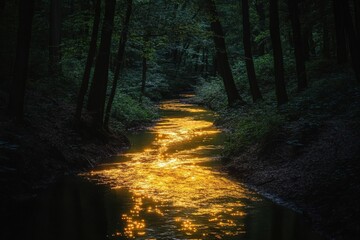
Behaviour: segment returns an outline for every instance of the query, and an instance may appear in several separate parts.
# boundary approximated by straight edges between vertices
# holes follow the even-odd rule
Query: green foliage
[[[270,32],[267,28],[266,30],[261,32],[255,37],[254,42],[258,44],[260,44],[268,39],[270,35]]]
[[[279,108],[270,100],[260,103],[248,106],[242,109],[229,109],[225,111],[220,111],[220,124],[227,128],[232,129],[225,144],[225,148],[224,152],[225,156],[236,155],[241,154],[255,144],[264,144],[270,141],[273,141],[280,132],[285,132],[284,128],[289,128],[293,123],[306,134],[310,134],[319,129],[324,122],[337,116],[341,116],[351,120],[356,126],[360,121],[360,111],[358,107],[360,103],[359,86],[352,81],[352,77],[342,73],[338,73],[313,82],[309,88],[300,94],[298,93],[290,99],[289,103]],[[294,129],[295,133],[298,130]],[[291,141],[297,141],[297,139]]]
[[[212,78],[211,78],[207,81],[203,81],[197,86],[196,91],[196,101],[200,102],[204,104],[210,108],[216,110],[220,110],[226,108],[227,104],[226,96],[224,92],[224,87],[222,81],[218,77],[214,77]]]
[[[243,93],[249,92],[249,87],[247,73],[246,68],[246,64],[245,59],[239,59],[238,61],[233,64],[232,68],[233,76],[238,87]]]
[[[258,79],[261,81],[265,82],[263,83],[269,84],[273,83],[274,71],[273,56],[269,53],[268,52],[267,54],[254,58],[254,64]]]
[[[126,94],[118,94],[114,101],[113,106],[112,117],[120,122],[122,128],[130,128],[145,124],[145,123],[149,123],[158,117],[156,108],[153,104],[148,98],[144,97],[142,99],[142,104],[137,100]]]
[[[224,154],[227,155],[238,154],[245,150],[250,146],[254,144],[260,143],[265,140],[267,140],[270,135],[278,130],[284,122],[285,118],[270,106],[263,104],[254,106],[254,107],[248,110],[248,112],[237,116],[236,121],[233,120],[233,127],[234,131],[228,135],[228,138],[225,145]],[[232,111],[238,111],[237,109]]]

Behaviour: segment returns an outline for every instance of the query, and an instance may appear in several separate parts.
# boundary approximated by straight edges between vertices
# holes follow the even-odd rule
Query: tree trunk
[[[308,38],[309,40],[309,31],[310,31],[308,27],[306,27],[308,26],[304,27],[303,37],[302,42],[303,40],[303,45],[304,51],[303,49],[304,58],[306,61],[310,60],[310,46]]]
[[[283,57],[279,25],[278,2],[278,0],[270,0],[270,33],[272,42],[274,59],[275,80],[276,94],[278,105],[281,105],[287,102],[288,100],[285,84],[284,72]]]
[[[352,65],[358,82],[360,82],[360,55],[359,40],[359,36],[357,36],[350,9],[349,4],[349,0],[342,0],[343,8],[343,14],[345,21],[345,26],[344,24],[345,32],[347,35],[349,43],[350,53]]]
[[[343,64],[347,62],[348,55],[347,50],[346,38],[345,33],[345,21],[343,13],[344,12],[343,7],[343,2],[340,0],[333,0],[333,6],[335,22],[336,37],[337,51],[337,60],[339,64]]]
[[[107,105],[105,114],[105,118],[104,125],[106,129],[108,129],[111,110],[113,102],[116,92],[118,82],[120,74],[120,70],[123,66],[124,57],[126,44],[128,36],[128,32],[131,14],[132,14],[132,0],[127,0],[127,6],[126,15],[123,24],[123,28],[121,32],[120,37],[119,46],[116,59],[117,64],[116,65],[113,81],[113,85],[111,91]]]
[[[293,33],[293,38],[296,64],[298,83],[298,91],[303,91],[307,86],[307,79],[305,63],[304,55],[304,51],[301,31],[301,27],[299,19],[298,8],[298,1],[296,0],[288,0],[288,6],[290,17]]]
[[[6,0],[1,0],[0,3],[0,19],[1,21],[3,16],[6,3]]]
[[[328,17],[325,15],[323,18],[323,39],[322,54],[323,58],[328,59],[329,59],[331,55],[330,52],[330,37],[329,30]]]
[[[316,41],[315,43],[313,35],[313,31],[312,26],[309,30],[308,35],[309,39],[308,40],[309,43],[311,56],[316,57]]]
[[[199,68],[199,54],[200,54],[199,52],[201,48],[199,47],[201,46],[196,46],[194,49],[194,53],[192,58],[195,63],[194,64],[194,72],[197,73]]]
[[[217,59],[216,54],[213,56],[213,76],[216,77],[218,73],[218,63]]]
[[[258,22],[260,30],[260,31],[264,31],[266,27],[266,17],[264,8],[264,4],[260,1],[255,1],[255,6],[257,14],[259,18],[259,22]],[[265,46],[267,41],[266,40],[262,40],[261,42],[257,44],[257,54],[260,55],[264,55],[265,53]]]
[[[360,1],[358,0],[353,0],[354,4],[355,12],[355,20],[357,32],[357,36],[359,37],[360,35]]]
[[[249,13],[249,4],[248,0],[242,0],[243,25],[243,40],[245,57],[247,72],[250,88],[251,93],[253,101],[255,102],[263,98],[262,97],[262,96],[257,82],[255,70],[252,53],[251,38],[250,22]]]
[[[143,95],[144,97],[145,92],[145,88],[147,77],[147,59],[145,55],[144,55],[142,59],[142,75],[141,90],[140,103],[142,100]]]
[[[24,102],[25,90],[27,78],[28,65],[30,49],[31,38],[32,28],[32,23],[34,12],[34,0],[23,0],[19,2],[19,23],[17,39],[17,44],[16,57],[14,67],[15,72],[10,91],[10,96],[8,109],[10,115],[16,118],[16,120],[20,122],[23,121],[24,111]]]
[[[89,50],[88,54],[84,73],[80,89],[78,95],[77,106],[75,116],[75,120],[79,122],[81,117],[84,101],[85,96],[88,89],[90,78],[91,71],[95,57],[96,53],[97,42],[101,11],[101,0],[96,0],[95,11],[94,20],[92,29],[92,33]]]
[[[214,43],[216,50],[216,57],[217,63],[219,70],[220,76],[222,77],[227,97],[228,101],[228,105],[231,106],[235,104],[235,103],[239,103],[240,105],[244,105],[245,103],[238,93],[233,77],[227,53],[224,35],[222,27],[219,18],[216,8],[214,0],[207,0],[207,7],[211,16],[211,28],[213,32]]]
[[[209,76],[208,75],[209,65],[209,59],[208,61],[209,56],[207,55],[209,55],[209,51],[207,47],[206,49],[205,58],[205,77]]]
[[[51,0],[50,5],[50,21],[49,36],[50,34],[49,41],[49,71],[52,76],[55,76],[61,73],[61,6],[61,0]]]
[[[200,72],[203,76],[204,73],[205,67],[205,49],[206,48],[202,47],[202,54],[200,68]]]
[[[98,55],[96,61],[94,73],[93,80],[90,90],[88,102],[88,110],[90,111],[92,118],[92,123],[95,128],[99,129],[103,128],[103,120],[106,95],[108,79],[109,61],[111,43],[111,39],[113,28],[114,17],[116,0],[105,0],[105,12],[103,25],[101,35],[101,40]]]

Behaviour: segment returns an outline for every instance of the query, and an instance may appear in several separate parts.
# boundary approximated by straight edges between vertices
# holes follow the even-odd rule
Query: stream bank
[[[219,157],[224,140],[224,133],[214,126],[214,113],[196,105],[188,104],[176,99],[164,101],[159,104],[161,116],[153,126],[143,131],[135,132],[128,135],[133,147],[123,153],[104,161],[94,168],[83,172],[76,176],[65,176],[47,189],[35,199],[17,205],[8,219],[6,229],[0,232],[0,239],[57,239],[61,240],[118,239],[204,239],[283,240],[322,240],[323,238],[314,232],[301,215],[265,199],[236,181],[221,170],[221,163]]]
[[[98,162],[108,157],[121,152],[130,146],[129,140],[119,131],[112,133],[106,140],[97,138],[86,132],[85,124],[83,123],[81,127],[73,127],[73,114],[75,110],[74,106],[63,101],[58,101],[36,93],[29,93],[31,101],[28,105],[28,113],[24,124],[20,125],[15,123],[6,117],[4,113],[5,109],[1,109],[0,120],[0,181],[1,187],[0,194],[1,212],[9,206],[9,203],[14,203],[26,200],[35,196],[50,184],[60,177],[67,174],[73,174],[95,166]]]
[[[228,135],[223,156],[224,168],[241,182],[269,198],[291,208],[296,209],[307,217],[314,227],[330,239],[357,239],[360,234],[360,135],[360,97],[358,85],[342,75],[330,75],[320,79],[314,80],[308,90],[300,94],[295,92],[288,104],[278,107],[269,100],[239,108],[229,109],[221,105],[222,93],[215,93],[206,98],[200,96],[209,96],[209,90],[205,87],[197,91],[200,97],[194,99],[195,102],[205,105],[219,113],[217,124],[227,130]]]
[[[360,181],[359,144],[360,130],[353,128],[351,120],[333,119],[324,123],[319,132],[311,137],[308,144],[301,146],[293,146],[286,141],[288,132],[278,132],[276,141],[271,144],[265,151],[262,145],[257,144],[249,148],[241,155],[226,159],[225,169],[242,182],[263,195],[279,203],[302,212],[311,222],[314,227],[330,239],[357,239],[360,233],[360,204],[359,200],[360,192]]]

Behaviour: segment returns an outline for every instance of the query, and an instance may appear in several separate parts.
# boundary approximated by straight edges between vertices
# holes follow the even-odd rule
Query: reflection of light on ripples
[[[243,188],[227,178],[224,174],[202,164],[213,160],[209,156],[209,150],[216,149],[216,146],[203,142],[207,139],[215,137],[219,132],[208,120],[197,120],[191,117],[169,117],[162,120],[151,129],[156,137],[149,147],[142,151],[123,155],[125,161],[107,166],[103,169],[90,172],[89,178],[103,184],[109,184],[113,189],[124,188],[128,189],[132,193],[133,206],[129,213],[123,215],[122,219],[126,224],[123,234],[129,238],[145,236],[149,230],[145,215],[152,214],[162,218],[166,218],[176,226],[177,230],[188,236],[199,238],[203,237],[208,238],[221,239],[221,236],[230,235],[235,236],[244,233],[244,224],[238,220],[243,218],[246,214],[244,210],[245,206],[243,199],[249,197]],[[161,106],[164,110],[178,110],[192,112],[197,111],[194,106],[171,101]],[[153,202],[148,206],[144,206],[144,199]],[[191,145],[192,141],[197,143]]]
[[[194,113],[199,113],[206,112],[206,110],[201,108],[184,103],[180,103],[176,100],[172,100],[174,101],[169,101],[166,103],[161,105],[160,108],[160,109],[164,110],[177,111],[187,112]]]

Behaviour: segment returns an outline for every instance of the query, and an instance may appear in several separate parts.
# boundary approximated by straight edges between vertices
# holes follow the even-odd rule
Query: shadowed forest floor
[[[359,143],[360,131],[354,127],[352,121],[344,119],[332,119],[325,122],[318,132],[309,137],[306,145],[292,145],[286,142],[287,137],[297,133],[285,131],[277,133],[277,139],[264,149],[256,144],[240,156],[229,159],[226,167],[231,173],[257,191],[286,205],[297,209],[307,215],[317,229],[336,239],[352,239],[360,233],[360,226],[359,217],[360,211],[360,205],[358,197],[360,193],[360,182]],[[293,126],[298,132],[301,128],[300,122],[297,126]]]
[[[7,118],[0,118],[0,183],[2,187],[0,193],[0,199],[2,208],[6,208],[6,203],[25,200],[30,197],[33,197],[36,192],[47,186],[63,174],[75,173],[79,171],[93,166],[100,160],[112,155],[117,154],[125,148],[129,148],[129,141],[123,134],[119,133],[110,134],[106,139],[100,139],[94,136],[89,132],[85,122],[81,123],[79,127],[73,127],[73,117],[71,113],[74,112],[74,106],[34,93],[29,93],[31,101],[28,106],[31,110],[24,125],[19,125],[11,121]]]
[[[314,90],[309,90],[292,101],[285,108],[276,110],[280,120],[276,124],[272,123],[274,117],[266,109],[262,112],[243,112],[231,118],[226,118],[220,112],[219,125],[230,129],[229,140],[225,145],[228,149],[224,156],[225,169],[238,179],[264,195],[287,206],[298,210],[308,217],[316,229],[332,239],[355,239],[360,233],[360,203],[359,199],[360,193],[360,124],[358,111],[360,102],[360,96],[356,89],[357,85],[350,84],[346,87],[339,88],[333,76],[327,76],[325,85],[313,86]],[[264,126],[247,121],[251,120],[266,121],[264,133],[258,129]],[[318,99],[309,103],[307,99]],[[250,135],[245,137],[237,134]]]

